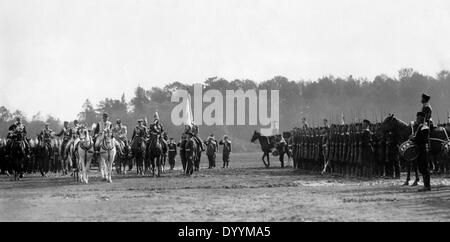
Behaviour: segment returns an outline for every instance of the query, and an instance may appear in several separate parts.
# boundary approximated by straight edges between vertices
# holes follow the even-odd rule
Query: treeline
[[[433,119],[442,122],[447,121],[450,99],[450,71],[442,71],[433,77],[422,74],[409,68],[399,70],[397,78],[384,75],[377,75],[372,81],[365,78],[326,76],[314,81],[304,80],[296,81],[280,76],[258,83],[252,80],[228,80],[217,77],[208,78],[203,82],[204,88],[203,92],[209,89],[215,89],[221,91],[225,97],[225,90],[252,89],[279,90],[280,102],[279,110],[280,118],[280,131],[286,131],[300,125],[300,118],[305,117],[310,125],[315,126],[322,124],[323,118],[327,118],[331,123],[340,123],[343,118],[347,123],[361,120],[366,118],[375,122],[380,121],[389,113],[394,113],[406,122],[412,120],[415,114],[420,108],[420,99],[421,93],[425,92],[431,95],[431,103],[433,107]],[[106,98],[94,106],[87,98],[77,118],[89,125],[101,119],[101,115],[104,111],[110,114],[110,120],[114,122],[118,117],[129,128],[129,137],[138,118],[146,118],[152,122],[154,112],[158,111],[160,118],[170,137],[178,139],[183,131],[183,127],[173,125],[171,121],[171,112],[176,103],[171,102],[171,96],[174,91],[180,89],[188,90],[193,95],[193,85],[187,85],[180,82],[174,82],[162,87],[154,87],[148,90],[138,86],[131,100],[127,101],[123,94],[119,99]],[[247,125],[239,126],[209,126],[201,125],[200,130],[200,136],[205,137],[211,133],[215,134],[216,138],[220,138],[225,134],[229,135],[235,144],[235,151],[247,151],[259,149],[259,145],[249,143],[253,131],[260,128],[258,125],[252,126]],[[11,114],[6,108],[1,107],[0,120],[0,132],[4,135],[12,119],[24,114],[18,110]],[[34,134],[42,129],[43,121],[37,117],[30,121],[26,120],[30,135]],[[59,130],[62,121],[50,116],[45,120],[50,122],[51,128]],[[248,108],[246,108],[246,117],[248,117]],[[205,102],[203,108],[209,105]]]

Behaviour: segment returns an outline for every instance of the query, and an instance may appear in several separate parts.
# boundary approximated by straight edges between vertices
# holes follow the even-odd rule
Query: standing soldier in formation
[[[168,157],[170,169],[173,170],[175,165],[175,158],[177,154],[177,144],[174,142],[173,137],[171,137],[168,143]]]
[[[369,130],[370,124],[371,124],[369,120],[365,119],[363,122],[363,129],[361,135],[361,155],[362,163],[363,175],[370,176],[374,175],[373,174],[376,169],[375,163],[373,159],[373,152],[374,152],[372,144],[372,133],[370,129]]]
[[[222,152],[223,158],[222,156],[223,162],[223,168],[227,167],[227,169],[229,164],[230,158],[230,154],[232,151],[232,147],[231,142],[226,134],[225,136],[224,134],[224,138],[218,143],[221,145],[223,145],[223,154]]]
[[[422,192],[431,190],[430,181],[430,174],[428,166],[428,159],[429,139],[430,129],[426,122],[426,113],[422,112],[417,112],[416,122],[418,125],[417,130],[412,139],[415,144],[417,148],[418,153],[418,157],[417,159],[419,170],[423,177],[424,187],[418,190]]]
[[[218,150],[218,145],[216,140],[215,139],[213,134],[210,134],[210,135],[204,143],[205,143],[206,147],[206,154],[208,158],[209,164],[208,169],[214,168],[216,165],[216,160],[215,162],[216,154],[215,154]]]

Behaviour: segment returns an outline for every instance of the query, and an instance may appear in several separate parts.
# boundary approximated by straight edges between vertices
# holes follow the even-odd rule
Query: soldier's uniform
[[[66,127],[67,123],[65,121],[65,125],[58,134],[55,134],[55,136],[60,137],[62,136],[63,140],[61,145],[60,148],[59,152],[62,158],[62,159],[66,159],[66,155],[65,150],[66,145],[68,144],[72,137],[72,129]]]
[[[14,139],[16,139],[24,142],[25,144],[26,152],[28,156],[30,153],[30,147],[29,143],[26,138],[27,133],[25,125],[21,122],[20,121],[16,121],[8,128],[9,132],[7,136],[7,144],[8,148],[12,144],[11,140]]]
[[[369,126],[368,126],[362,131],[361,136],[361,152],[362,165],[364,170],[363,175],[370,176],[374,175],[374,172],[376,168],[375,162],[373,160],[373,156],[372,137],[372,133],[369,128]]]
[[[218,146],[217,142],[212,135],[205,141],[206,149],[206,154],[208,158],[209,164],[208,168],[210,169],[215,167],[216,165],[215,166],[216,160],[215,162],[216,154],[215,154],[218,150]]]
[[[121,124],[117,124],[113,129],[113,135],[116,140],[117,140],[121,147],[121,151],[122,150],[128,151],[129,146],[127,138],[127,128],[125,125]]]
[[[419,170],[423,177],[424,189],[418,191],[425,191],[430,190],[430,173],[428,167],[428,151],[429,141],[430,129],[428,125],[424,121],[424,123],[419,124],[417,131],[412,140],[415,144],[417,148],[418,154],[417,163],[418,161],[418,166]],[[416,114],[419,116],[426,117],[426,113],[420,112]]]
[[[98,122],[94,131],[94,136],[95,146],[98,151],[100,147],[100,143],[103,139],[106,134],[106,132],[112,131],[112,124],[109,120],[103,121]]]
[[[138,137],[144,139],[146,139],[148,134],[148,131],[146,126],[138,126],[140,125],[136,126],[134,130],[133,129],[132,139],[132,143],[133,147],[135,142],[134,141],[137,136]],[[135,148],[134,146],[133,148]]]
[[[172,138],[171,138],[167,145],[168,147],[168,158],[171,171],[174,168],[175,164],[175,158],[177,154],[177,145],[173,140]]]
[[[182,134],[180,142],[176,145],[179,147],[180,153],[180,157],[183,169],[183,172],[186,171],[186,149],[187,135],[187,128],[186,129],[185,133]]]
[[[422,94],[422,101],[423,105],[421,111],[422,112],[424,113],[425,117],[425,122],[427,123],[428,127],[432,128],[433,127],[432,116],[432,108],[429,102],[430,98],[430,96],[426,94]]]
[[[220,145],[223,145],[223,154],[222,152],[223,158],[223,168],[228,167],[230,159],[230,154],[232,150],[231,140],[230,142],[228,139],[224,139],[219,142]]]
[[[40,133],[40,138],[48,147],[50,151],[51,149],[51,140],[53,136],[53,132],[52,130],[48,128],[44,128]]]

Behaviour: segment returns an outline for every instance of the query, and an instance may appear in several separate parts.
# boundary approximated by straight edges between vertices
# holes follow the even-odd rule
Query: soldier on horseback
[[[12,141],[15,140],[19,141],[23,141],[25,145],[25,151],[29,157],[30,153],[30,146],[26,138],[27,133],[26,128],[22,121],[20,117],[17,117],[15,122],[10,126],[8,130],[9,130],[7,137],[7,147],[9,147],[12,145]]]
[[[62,158],[63,159],[65,159],[66,154],[65,149],[66,146],[70,141],[72,137],[72,128],[71,130],[68,126],[69,122],[68,121],[64,121],[63,127],[59,133],[57,134],[55,134],[55,136],[60,137],[62,136],[63,137],[63,141],[59,151]]]
[[[51,139],[53,138],[54,132],[49,128],[49,124],[47,123],[45,123],[45,125],[44,129],[40,132],[39,137],[39,138],[48,148],[50,152],[51,149]]]
[[[167,142],[163,139],[162,134],[164,131],[163,127],[159,120],[159,117],[158,112],[155,112],[154,117],[154,122],[150,125],[149,129],[149,133],[157,136],[161,143],[167,147]]]
[[[93,139],[94,141],[95,155],[94,159],[96,159],[99,151],[100,151],[100,144],[106,134],[107,133],[112,131],[112,124],[109,120],[109,116],[106,112],[105,114],[104,112],[102,121],[95,124],[94,131],[94,135]]]
[[[123,151],[124,149],[127,154],[129,150],[129,146],[127,138],[127,127],[124,125],[122,123],[120,119],[117,119],[116,122],[116,126],[112,129],[113,135],[118,142],[120,147],[119,148],[120,153],[122,153],[122,149]]]

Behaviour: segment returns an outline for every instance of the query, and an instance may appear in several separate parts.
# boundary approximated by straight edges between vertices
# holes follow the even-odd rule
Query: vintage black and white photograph
[[[189,222],[450,222],[450,2],[445,0],[83,0],[0,0],[0,222],[176,222],[187,223],[178,229],[175,236],[204,238],[223,237],[269,237],[274,234],[270,227],[224,227],[217,231],[189,226]]]

